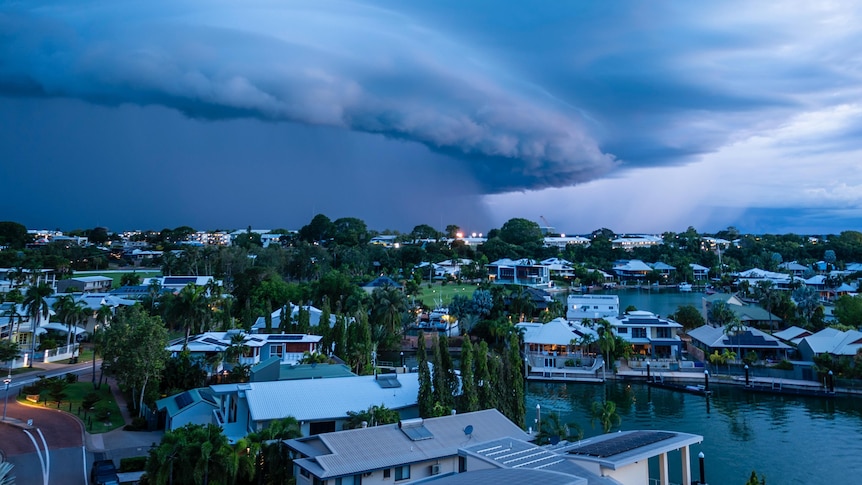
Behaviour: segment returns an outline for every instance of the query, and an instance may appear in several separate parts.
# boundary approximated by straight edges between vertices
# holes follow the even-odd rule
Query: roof
[[[791,327],[775,333],[772,335],[775,337],[785,341],[791,341],[795,343],[798,343],[800,339],[808,336],[813,334],[810,331],[796,326],[791,326]]]
[[[313,446],[315,441],[324,446],[318,455],[296,460],[294,463],[322,479],[356,474],[395,466],[457,456],[459,448],[467,444],[483,442],[503,438],[511,438],[526,441],[530,436],[495,409],[425,419],[410,420],[394,424],[329,433],[288,441],[287,445],[296,450],[295,442]],[[403,430],[424,427],[424,432],[431,435],[420,440],[412,438]]]
[[[199,388],[182,392],[156,401],[156,406],[159,411],[166,410],[169,416],[173,417],[193,405],[202,402],[216,408],[217,406],[211,390],[207,388]]]
[[[616,470],[628,465],[684,447],[703,442],[703,436],[680,432],[653,430],[639,430],[605,434],[559,447],[557,451],[564,453],[579,461],[597,463],[603,467]]]
[[[413,373],[397,374],[401,386],[396,388],[384,388],[379,385],[373,376],[361,376],[324,379],[292,380],[238,384],[225,384],[210,386],[217,394],[238,392],[244,390],[252,420],[257,421],[267,421],[292,416],[299,421],[316,421],[347,418],[347,412],[367,409],[370,405],[381,404],[392,410],[408,408],[416,405],[418,397],[418,373]]]
[[[190,337],[187,346],[190,352],[216,352],[223,351],[230,346],[232,336],[237,334],[237,330],[225,332],[208,332]],[[269,343],[289,342],[294,343],[317,343],[323,338],[317,335],[303,334],[245,334],[243,344],[250,348],[261,347]],[[168,346],[167,350],[174,352],[182,351],[185,344],[183,339],[179,339]]]
[[[626,271],[647,272],[651,272],[653,269],[641,260],[629,260],[623,264],[612,267],[614,271]]]
[[[812,335],[803,338],[800,343],[805,342],[812,351],[816,354],[827,353],[835,355],[842,355],[855,356],[858,349],[862,348],[862,332],[851,330],[846,332],[838,330],[834,328],[828,327]]]
[[[109,277],[101,276],[74,276],[68,280],[72,281],[85,282],[104,282],[113,281],[113,279]]]
[[[676,270],[676,268],[663,262],[656,262],[649,265],[655,270],[661,271],[662,270]]]
[[[565,475],[552,471],[540,469],[508,468],[493,468],[446,475],[442,475],[428,482],[434,485],[497,485],[501,484],[514,485],[534,485],[538,483],[552,485],[565,485],[620,484],[617,481],[605,478],[600,481],[587,480],[581,477]]]
[[[772,336],[755,328],[747,327],[738,335],[729,336],[725,334],[723,327],[714,327],[710,325],[704,325],[695,329],[689,331],[688,334],[691,338],[700,342],[710,348],[723,348],[734,349],[738,347],[751,348],[776,349],[788,349],[791,347]]]
[[[393,279],[386,276],[380,276],[371,281],[362,287],[382,287],[391,286],[397,288],[401,287],[401,285]]]
[[[526,324],[520,323],[515,326],[525,329],[524,342],[527,343],[569,345],[572,339],[578,337],[574,333],[566,320],[561,318],[558,318],[544,324]]]
[[[300,364],[298,365],[280,365],[279,380],[312,379],[326,378],[349,377],[355,376],[348,365],[340,364]]]
[[[607,318],[613,326],[625,326],[652,327],[683,328],[682,325],[672,320],[660,318],[656,315],[648,311],[639,310],[631,311],[620,317],[609,317]]]

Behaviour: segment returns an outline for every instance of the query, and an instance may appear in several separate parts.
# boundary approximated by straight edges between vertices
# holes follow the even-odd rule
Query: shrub
[[[148,430],[148,424],[146,418],[140,417],[135,417],[130,424],[124,426],[123,429],[127,431],[144,431]]]
[[[783,359],[783,360],[774,366],[774,368],[782,370],[793,370],[794,366],[791,362],[785,359]]]
[[[78,380],[78,375],[77,375],[73,373],[66,373],[65,375],[65,379],[66,383],[71,384],[75,384]]]
[[[22,393],[26,395],[35,395],[40,394],[42,390],[41,386],[38,385],[38,383],[33,383],[33,384],[25,386],[22,389]]]
[[[96,409],[96,418],[101,421],[105,421],[109,418],[110,414],[110,413],[109,409],[105,406],[98,406]]]
[[[119,472],[123,473],[128,472],[141,471],[145,470],[147,458],[146,456],[136,457],[124,458],[120,460]]]
[[[97,392],[93,391],[84,396],[82,403],[82,407],[88,410],[92,408],[98,402],[102,400],[102,396]]]

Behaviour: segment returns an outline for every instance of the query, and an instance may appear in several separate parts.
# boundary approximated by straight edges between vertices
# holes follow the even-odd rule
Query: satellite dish
[[[465,436],[466,435],[471,435],[474,429],[475,428],[471,425],[467,425],[464,429]]]

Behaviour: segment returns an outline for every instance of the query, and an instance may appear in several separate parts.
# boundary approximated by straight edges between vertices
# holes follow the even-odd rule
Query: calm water
[[[692,447],[693,478],[697,479],[696,455],[702,451],[706,456],[707,481],[714,485],[744,484],[753,469],[764,476],[771,485],[801,484],[862,483],[862,398],[825,399],[753,394],[734,387],[713,386],[714,395],[708,401],[702,397],[630,383],[584,384],[529,383],[527,391],[528,426],[533,424],[536,403],[541,405],[543,415],[549,412],[559,413],[562,422],[576,422],[588,437],[602,433],[590,425],[590,412],[593,401],[601,400],[606,388],[609,399],[615,402],[622,421],[621,429],[664,429],[704,435],[704,443]],[[704,293],[682,293],[671,291],[619,290],[621,310],[630,305],[664,316],[674,312],[679,305],[692,304],[699,308]],[[678,454],[670,454],[671,482],[680,483]],[[653,476],[659,476],[653,465]]]
[[[644,384],[607,383],[608,399],[615,402],[622,420],[621,429],[664,429],[698,434],[704,437],[703,443],[692,447],[694,479],[698,472],[696,456],[701,450],[706,456],[707,482],[716,485],[745,483],[752,470],[764,475],[770,484],[813,484],[860,483],[862,475],[862,401],[848,398],[824,399],[752,394],[735,387],[713,386],[715,393],[708,402],[704,397],[648,387]],[[542,414],[559,413],[562,423],[575,422],[583,429],[585,438],[602,433],[590,425],[590,411],[593,401],[600,400],[606,386],[598,384],[529,383],[527,397],[528,421],[533,422],[536,404],[541,404]],[[679,454],[670,454],[671,480],[679,483]]]

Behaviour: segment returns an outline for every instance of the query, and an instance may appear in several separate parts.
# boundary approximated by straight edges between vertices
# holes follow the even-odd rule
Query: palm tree
[[[725,324],[724,329],[725,334],[729,336],[737,336],[737,356],[741,356],[741,341],[738,336],[748,328],[740,321],[738,317],[734,313],[733,319]]]
[[[92,377],[92,382],[95,389],[99,389],[101,383],[97,384],[96,377],[96,355],[100,348],[100,341],[99,326],[98,324],[94,326],[92,339],[93,343]],[[102,304],[96,313],[97,320],[101,321],[103,327],[108,327],[109,323],[113,318],[114,314],[114,309],[108,305]]]
[[[53,289],[45,283],[30,286],[25,294],[23,305],[25,312],[31,323],[31,331],[35,337],[37,325],[40,317],[47,319],[50,314],[50,308],[46,298],[53,294]],[[32,363],[32,354],[35,349],[35,338],[31,341],[31,365]]]
[[[9,339],[10,341],[14,340],[14,335],[18,332],[20,325],[21,320],[24,315],[19,312],[19,307],[17,303],[12,303],[10,307],[3,314],[8,317],[9,321]],[[17,322],[17,328],[13,327]]]
[[[772,318],[772,310],[774,306],[778,301],[779,296],[773,282],[768,280],[762,280],[757,282],[755,290],[755,296],[758,297],[760,304],[764,306],[768,312],[770,333],[773,331]]]
[[[583,436],[583,431],[577,423],[571,422],[564,424],[560,422],[559,414],[550,413],[540,421],[535,443],[539,445],[551,444],[555,444],[560,441],[579,441]]]
[[[246,335],[242,332],[231,335],[229,347],[225,350],[225,361],[231,364],[237,364],[241,356],[249,350],[249,346],[245,344],[246,340]]]
[[[608,363],[615,348],[616,340],[613,331],[612,323],[605,319],[598,320],[597,334],[599,335],[598,340],[599,347],[602,351],[603,357],[603,380]]]
[[[53,306],[54,311],[62,323],[66,324],[67,328],[67,347],[71,345],[72,330],[72,326],[79,323],[89,315],[89,310],[83,301],[77,300],[71,295],[63,295],[58,297]]]
[[[816,309],[821,306],[819,295],[817,291],[813,288],[808,286],[802,286],[795,290],[794,289],[792,296],[797,306],[797,310],[809,325]]]
[[[185,334],[184,346],[187,346],[190,336],[193,331],[196,333],[208,329],[211,312],[208,299],[205,294],[207,288],[203,286],[198,286],[193,283],[190,283],[182,289],[174,300],[172,306],[170,313],[179,323]]]
[[[619,426],[621,423],[621,418],[616,411],[616,404],[612,401],[594,401],[592,407],[591,427],[592,425],[594,428],[596,422],[601,423],[604,433],[608,433],[614,426]]]

